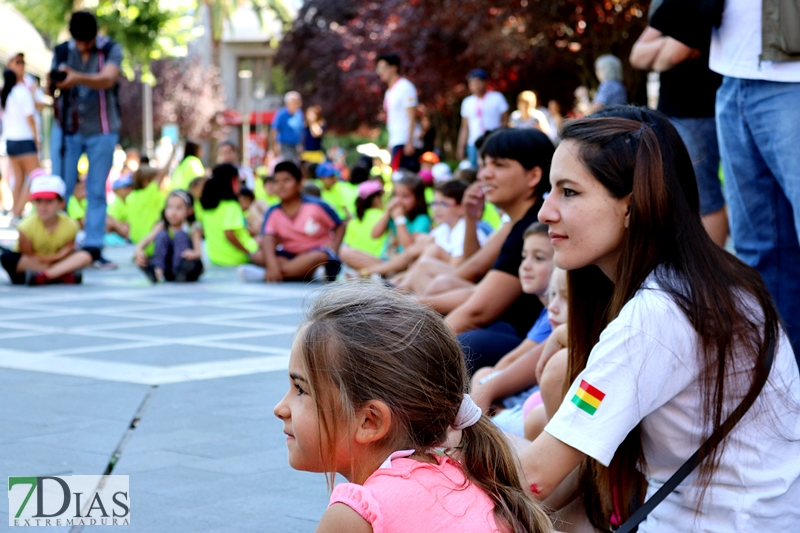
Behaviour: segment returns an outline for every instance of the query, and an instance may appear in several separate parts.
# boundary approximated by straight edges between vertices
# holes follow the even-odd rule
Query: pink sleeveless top
[[[350,483],[341,483],[334,488],[329,504],[342,503],[350,507],[371,524],[374,533],[418,533],[422,531],[457,531],[461,533],[493,533],[499,531],[494,518],[494,504],[482,489],[467,481],[458,462],[448,457],[436,457],[438,464],[430,464],[404,458],[414,452],[402,451],[395,453],[361,485]]]

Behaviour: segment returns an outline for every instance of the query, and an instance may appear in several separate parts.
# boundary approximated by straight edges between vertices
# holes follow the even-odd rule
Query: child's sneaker
[[[39,286],[46,285],[49,280],[43,272],[36,272],[28,269],[25,273],[25,284],[31,286]]]
[[[265,281],[266,271],[264,268],[254,265],[248,264],[239,266],[237,270],[237,274],[240,279],[245,282],[261,282]]]
[[[105,258],[101,254],[98,259],[93,262],[91,266],[96,269],[101,270],[113,270],[118,268],[117,264]]]
[[[76,271],[65,274],[53,281],[58,283],[69,284],[82,284],[82,274],[80,271]]]

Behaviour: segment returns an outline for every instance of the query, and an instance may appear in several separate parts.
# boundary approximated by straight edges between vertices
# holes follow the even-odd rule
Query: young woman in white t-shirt
[[[0,104],[3,110],[3,133],[14,179],[13,194],[13,215],[18,219],[21,214],[27,199],[25,192],[25,181],[30,172],[39,167],[36,125],[34,120],[35,106],[32,94],[25,84],[23,79],[10,69],[6,69],[3,73],[4,83],[0,96]],[[24,61],[23,56],[18,54],[12,61]]]
[[[539,214],[540,221],[549,225],[555,264],[569,271],[568,387],[564,401],[542,434],[520,454],[531,493],[555,507],[583,508],[594,527],[606,529],[624,522],[634,508],[657,491],[741,402],[754,404],[706,460],[639,525],[640,533],[797,531],[800,518],[800,377],[794,355],[770,295],[757,272],[717,246],[704,231],[699,214],[698,192],[690,158],[677,132],[662,114],[643,108],[623,107],[604,109],[593,116],[564,124],[550,173],[552,189]],[[768,371],[768,337],[775,338],[775,357]]]

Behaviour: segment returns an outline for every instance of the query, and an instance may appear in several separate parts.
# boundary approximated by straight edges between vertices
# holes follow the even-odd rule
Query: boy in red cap
[[[47,174],[41,170],[32,172],[33,178],[30,185],[30,199],[34,205],[36,213],[22,221],[17,228],[19,232],[18,251],[14,252],[5,251],[0,258],[0,262],[14,284],[42,285],[52,283],[81,283],[80,269],[92,264],[92,257],[87,251],[76,250],[74,241],[78,230],[76,222],[63,212],[64,208],[65,185],[60,177]]]

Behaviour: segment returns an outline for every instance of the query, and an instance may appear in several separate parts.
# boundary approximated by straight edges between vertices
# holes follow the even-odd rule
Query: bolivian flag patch
[[[572,400],[572,401],[576,406],[590,415],[593,415],[599,407],[605,396],[605,394],[585,381],[583,379]]]

